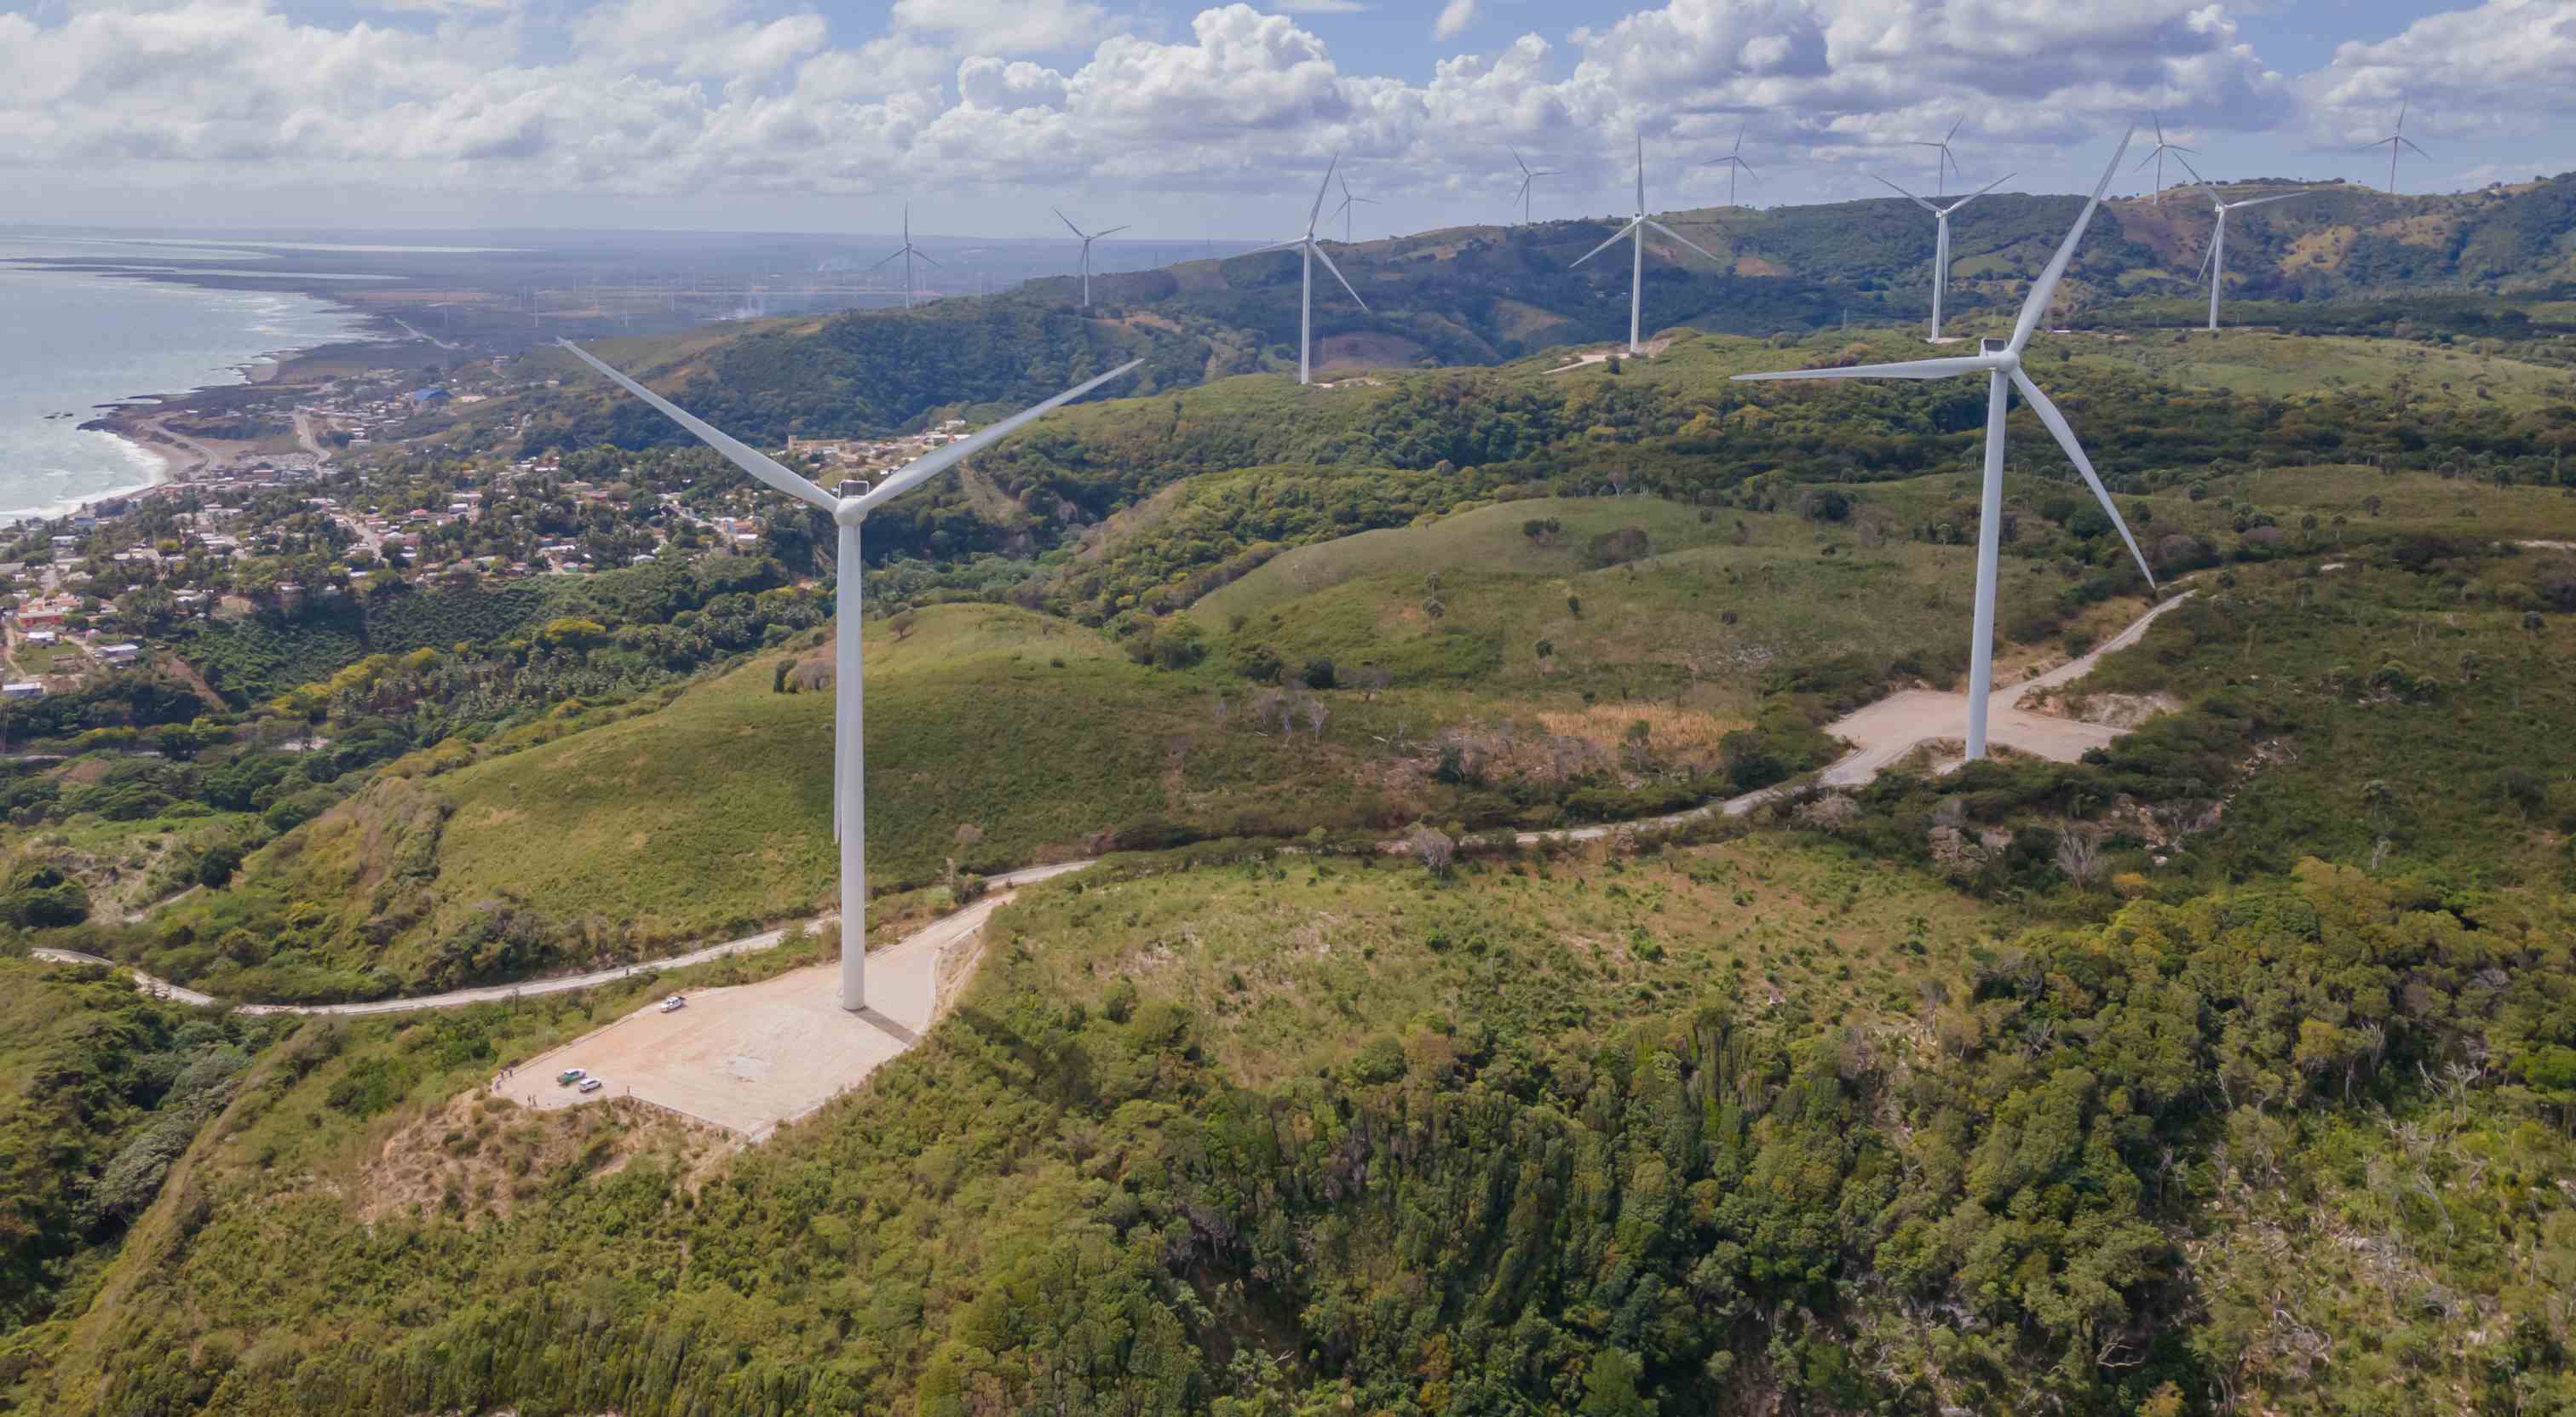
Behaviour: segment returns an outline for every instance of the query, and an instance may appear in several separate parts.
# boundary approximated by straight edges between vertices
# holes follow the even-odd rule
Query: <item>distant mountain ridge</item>
[[[767,324],[739,335],[623,342],[636,372],[736,434],[777,445],[789,437],[872,436],[920,426],[935,415],[1027,404],[1130,356],[1147,359],[1130,396],[1294,365],[1298,332],[1298,258],[1281,252],[1188,262],[1148,272],[1094,275],[1094,309],[1078,310],[1073,279],[1037,281],[1007,296]],[[1327,277],[1314,296],[1317,361],[1323,370],[1494,365],[1551,348],[1624,338],[1628,262],[1573,263],[1616,229],[1606,218],[1447,229],[1334,247],[1335,260],[1369,303],[1363,312]],[[2392,196],[2336,182],[2232,222],[2227,275],[2231,300],[2313,304],[2469,297],[2529,303],[2576,294],[2576,174],[2448,196]],[[1893,197],[1824,205],[1669,212],[1664,217],[1717,256],[1716,262],[1657,238],[1645,264],[1645,326],[1755,335],[1921,320],[1928,306],[1933,225],[1917,206]],[[2209,237],[2212,205],[2198,189],[2105,204],[2064,285],[2057,318],[2168,324],[2206,289],[2195,273]],[[1993,192],[1954,218],[1950,306],[1965,321],[2011,308],[2080,209],[2080,198]],[[530,446],[664,445],[684,436],[641,405],[582,377],[540,401],[526,436]],[[2230,198],[2299,186],[2269,180],[2221,185]]]

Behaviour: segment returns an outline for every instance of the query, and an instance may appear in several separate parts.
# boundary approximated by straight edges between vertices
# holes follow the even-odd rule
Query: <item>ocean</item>
[[[368,335],[362,317],[340,306],[292,293],[211,290],[138,279],[8,265],[11,257],[76,256],[130,260],[137,270],[163,265],[175,255],[238,257],[241,266],[283,269],[276,254],[216,245],[182,249],[166,242],[53,241],[0,236],[0,522],[60,514],[80,502],[149,485],[160,477],[160,460],[117,436],[77,428],[106,404],[186,393],[193,388],[246,381],[245,369],[265,356]]]

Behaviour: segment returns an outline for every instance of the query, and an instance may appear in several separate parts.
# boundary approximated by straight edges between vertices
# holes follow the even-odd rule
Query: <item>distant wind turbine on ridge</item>
[[[913,262],[915,257],[935,268],[940,264],[917,250],[909,236],[908,205],[903,210],[903,245],[867,269],[872,272],[899,257],[905,260],[906,308],[911,308],[915,303],[916,284],[914,279]]]
[[[1669,227],[1647,215],[1643,176],[1642,131],[1637,135],[1636,214],[1628,223],[1601,244],[1569,265],[1568,269],[1582,264],[1625,238],[1633,237],[1631,305],[1630,355],[1641,352],[1640,329],[1644,230],[1649,226],[1715,262],[1718,258]]]
[[[1535,180],[1540,177],[1560,175],[1559,170],[1531,170],[1515,149],[1507,149],[1512,155],[1522,174],[1522,180],[1515,197],[1524,205],[1524,224],[1529,224],[1531,217],[1530,199]]]
[[[1738,135],[1728,154],[1712,160],[1702,166],[1725,166],[1729,168],[1729,184],[1728,207],[1737,207],[1736,194],[1736,179],[1739,173],[1753,177],[1759,183],[1759,175],[1741,155],[1741,148],[1747,125],[1740,125]]]
[[[2204,181],[2202,185],[2213,204],[2215,217],[2211,242],[2205,256],[2201,271],[2210,277],[2209,315],[2207,329],[2215,333],[2219,328],[2219,307],[2223,285],[2224,239],[2228,215],[2234,210],[2314,194],[2309,190],[2286,192],[2230,202],[2220,199],[2215,189]]]
[[[1367,305],[1339,270],[1316,237],[1316,227],[1322,216],[1322,203],[1330,188],[1339,163],[1337,155],[1330,164],[1310,209],[1308,227],[1301,237],[1264,246],[1246,254],[1295,249],[1302,251],[1301,315],[1298,382],[1302,385],[1311,382],[1311,318],[1314,262],[1319,258],[1365,313]]]
[[[1130,224],[1124,224],[1097,232],[1085,233],[1058,209],[1050,208],[1081,242],[1081,308],[1087,308],[1091,305],[1090,284],[1089,250],[1093,241],[1130,228]]]
[[[1941,339],[1940,326],[1950,262],[1949,217],[2014,174],[2007,173],[1964,197],[1945,206],[1923,199],[1888,179],[1872,174],[1873,178],[1894,189],[1936,217],[1936,241],[1930,324],[1928,339],[1935,343]]]
[[[1988,388],[1965,756],[1971,761],[1986,757],[1988,708],[1992,689],[1993,630],[2003,509],[2002,489],[2009,390],[2017,389],[2086,482],[2153,588],[2156,583],[2142,553],[2063,415],[2023,369],[2023,354],[2135,134],[2131,125],[2080,215],[2026,296],[2010,337],[1998,348],[1983,349],[1976,355],[1868,365],[1737,375],[1739,381],[1878,378],[1930,379],[1972,374],[1986,375]]]
[[[1338,178],[1342,193],[1342,201],[1335,214],[1344,218],[1346,228],[1345,244],[1353,244],[1351,234],[1351,222],[1354,205],[1377,205],[1376,199],[1355,196],[1351,193],[1346,175]]]
[[[2402,99],[2400,112],[2395,128],[2390,136],[2361,145],[2356,151],[2368,151],[2384,145],[2390,149],[2388,186],[2386,192],[2395,196],[2398,160],[2401,148],[2409,149],[2430,161],[2430,155],[2411,140],[2403,136],[2403,124],[2409,103]]]
[[[1947,172],[1955,171],[1963,173],[1956,161],[1950,142],[1964,122],[1964,116],[1953,124],[1941,140],[1911,140],[1906,145],[1930,147],[1936,149],[1936,198],[1945,195],[1944,179]]]
[[[2144,169],[2151,160],[2156,166],[2155,190],[2151,196],[2151,205],[2160,205],[2161,193],[2165,185],[2163,179],[2163,160],[2167,153],[2175,154],[2175,159],[2197,181],[2202,180],[2184,156],[2198,151],[2167,141],[2161,130],[2160,114],[2151,114],[2157,141],[2149,153],[2143,157],[2136,169]]]
[[[1131,361],[963,439],[945,445],[895,471],[871,489],[865,482],[842,482],[838,496],[691,415],[565,339],[557,343],[581,361],[674,421],[755,479],[831,515],[838,531],[834,690],[834,832],[839,844],[841,1007],[852,1012],[864,1011],[865,913],[862,637],[862,525],[870,512],[1047,413],[1136,369],[1143,361]]]

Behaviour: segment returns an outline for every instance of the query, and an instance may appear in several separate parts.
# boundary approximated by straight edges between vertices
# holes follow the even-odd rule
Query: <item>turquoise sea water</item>
[[[129,259],[139,268],[166,262],[180,252],[163,243],[54,242],[0,237],[0,523],[32,515],[55,515],[82,501],[147,485],[159,477],[159,460],[115,436],[77,428],[107,404],[180,394],[197,387],[237,382],[264,356],[366,335],[364,321],[351,310],[298,294],[213,290],[94,274],[61,272],[11,264],[12,257],[53,256]],[[184,253],[239,255],[239,266],[255,268],[274,258],[266,253],[207,246]],[[305,270],[308,259],[276,260],[273,270]]]

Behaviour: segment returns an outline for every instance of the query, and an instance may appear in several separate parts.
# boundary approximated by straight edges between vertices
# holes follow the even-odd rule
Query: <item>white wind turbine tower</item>
[[[1758,174],[1741,155],[1741,145],[1748,125],[1740,125],[1738,135],[1728,154],[1704,164],[1704,166],[1726,166],[1730,168],[1728,207],[1736,208],[1736,181],[1738,174],[1752,176],[1759,183]]]
[[[1041,416],[1135,369],[1142,361],[1131,361],[961,440],[946,445],[901,468],[871,488],[864,482],[842,482],[838,496],[684,411],[566,340],[562,348],[668,417],[758,481],[831,514],[838,531],[834,693],[834,828],[839,847],[842,1007],[854,1012],[864,1009],[865,922],[863,685],[862,678],[862,525],[872,511]]]
[[[2401,148],[2410,149],[2429,160],[2431,156],[2411,140],[2404,137],[2402,131],[2408,105],[2402,98],[2400,115],[2391,136],[2362,145],[2357,151],[2367,151],[2383,145],[2390,147],[2389,177],[2387,191],[2390,195],[2395,195],[2398,158]]]
[[[1355,205],[1379,205],[1376,199],[1357,197],[1351,193],[1346,176],[1338,178],[1343,196],[1342,201],[1335,214],[1344,218],[1346,227],[1345,244],[1353,244],[1351,233],[1352,212]]]
[[[915,285],[913,263],[915,257],[935,268],[940,264],[917,250],[909,236],[908,205],[904,208],[903,225],[903,245],[866,269],[871,272],[899,257],[904,258],[906,283],[906,308],[911,308],[915,302]]]
[[[1315,231],[1321,216],[1321,205],[1330,188],[1338,163],[1337,155],[1331,162],[1311,208],[1308,226],[1303,236],[1258,248],[1249,254],[1292,249],[1301,249],[1303,273],[1301,301],[1299,384],[1310,383],[1311,367],[1311,316],[1314,261],[1320,259],[1365,313],[1369,309],[1316,238]]]
[[[2205,255],[2202,271],[2210,277],[2210,294],[2208,331],[2218,331],[2219,307],[2223,284],[2224,238],[2228,216],[2234,210],[2312,194],[2305,190],[2268,195],[2232,202],[2221,200],[2214,189],[2203,182],[2216,212],[2211,243]]]
[[[1524,224],[1530,224],[1530,201],[1532,191],[1536,178],[1561,174],[1558,170],[1531,170],[1515,149],[1506,149],[1511,152],[1523,178],[1515,199],[1522,201],[1524,208]]]
[[[2137,168],[2142,170],[2151,160],[2156,166],[2155,192],[2151,195],[2151,205],[2159,205],[2164,184],[2162,174],[2164,157],[2168,153],[2174,154],[2177,162],[2198,181],[2200,176],[2183,155],[2194,154],[2198,151],[2167,141],[2161,130],[2160,114],[2151,114],[2156,138],[2156,142],[2150,153],[2143,157]]]
[[[1625,238],[1633,238],[1631,306],[1630,355],[1641,351],[1640,330],[1644,230],[1649,226],[1715,262],[1718,258],[1669,227],[1647,215],[1643,179],[1642,132],[1637,136],[1636,216],[1600,245],[1569,265],[1568,269],[1581,264]]]
[[[1960,170],[1950,146],[1950,142],[1964,122],[1964,116],[1953,124],[1952,128],[1939,140],[1910,140],[1907,145],[1936,148],[1936,199],[1945,194],[1944,179],[1947,172]]]
[[[1085,233],[1058,209],[1050,208],[1081,242],[1081,270],[1082,286],[1081,307],[1087,309],[1091,303],[1089,281],[1089,250],[1093,241],[1130,228],[1130,223],[1092,233]]]
[[[1927,379],[1983,373],[1988,387],[1967,728],[1967,756],[1971,761],[1985,757],[1989,700],[1992,689],[1993,627],[1998,571],[2008,391],[2015,388],[2054,437],[2096,497],[2153,588],[2153,573],[2063,415],[2023,369],[2022,355],[2135,133],[2133,125],[2104,171],[2082,213],[2028,293],[2010,337],[1998,348],[1985,348],[1977,355],[1848,367],[1738,375],[1737,380],[1888,378]]]
[[[1964,197],[1944,206],[1922,198],[1883,177],[1872,176],[1934,215],[1936,220],[1936,236],[1929,341],[1937,342],[1941,339],[1940,325],[1950,261],[1949,219],[1952,214],[2015,174],[2007,173]]]

